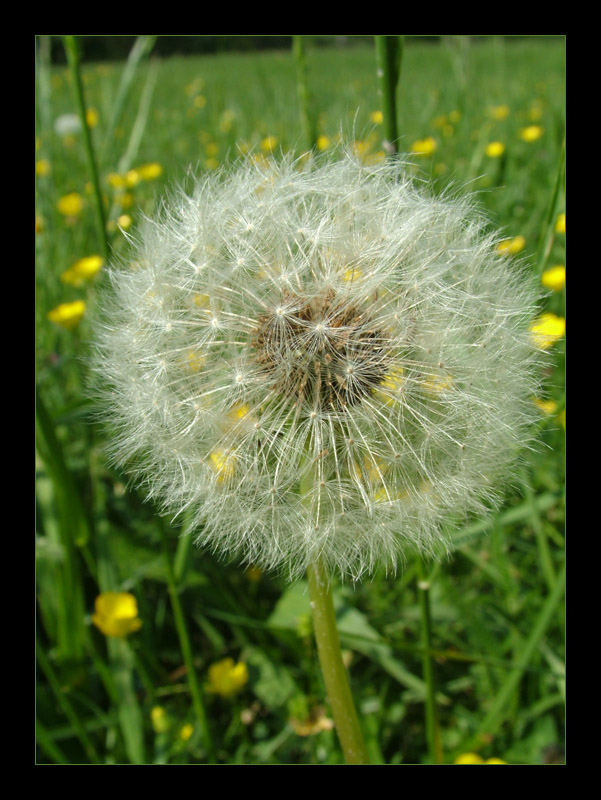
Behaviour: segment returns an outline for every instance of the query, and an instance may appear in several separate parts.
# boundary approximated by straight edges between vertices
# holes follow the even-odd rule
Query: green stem
[[[422,559],[418,558],[418,585],[421,619],[421,641],[423,657],[423,676],[426,687],[426,702],[425,706],[426,728],[426,734],[430,759],[433,764],[443,764],[443,756],[436,707],[436,693],[432,655],[431,616],[430,609],[430,583],[426,576],[424,565]]]
[[[109,256],[109,248],[106,230],[106,224],[98,171],[90,130],[86,118],[86,108],[80,67],[79,50],[74,36],[63,36],[63,42],[67,57],[73,87],[75,102],[80,120],[93,192],[97,234],[104,259],[107,261]]]
[[[554,239],[554,220],[558,199],[563,182],[565,167],[565,137],[563,138],[560,153],[553,192],[550,199],[544,224],[543,225],[538,247],[538,255],[537,274],[540,277],[544,271],[550,254]]]
[[[293,35],[293,54],[296,65],[297,89],[299,99],[301,120],[305,141],[310,150],[316,146],[316,138],[314,121],[310,109],[310,94],[308,88],[306,59],[304,37],[300,35]]]
[[[398,153],[398,138],[396,94],[400,73],[403,45],[403,38],[399,36],[375,36],[376,57],[377,65],[378,88],[382,106],[384,138],[383,145],[384,150],[390,155]]]
[[[353,700],[346,670],[342,660],[340,645],[328,575],[320,561],[308,567],[307,573],[313,616],[314,629],[321,668],[339,739],[348,764],[368,764],[369,760]]]
[[[176,584],[175,577],[168,544],[168,540],[162,525],[160,525],[162,537],[167,576],[168,588],[174,619],[186,670],[186,675],[192,700],[193,709],[198,723],[205,748],[210,762],[214,761],[213,750],[213,745],[201,690],[197,677],[195,669],[191,644]]]

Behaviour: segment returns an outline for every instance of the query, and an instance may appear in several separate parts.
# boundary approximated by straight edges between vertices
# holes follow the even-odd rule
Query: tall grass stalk
[[[105,214],[100,184],[99,175],[90,129],[86,117],[86,106],[80,67],[80,60],[78,44],[74,36],[64,36],[63,41],[66,52],[76,107],[80,120],[86,154],[89,176],[92,188],[98,243],[105,261],[109,259],[109,245],[107,237]]]
[[[293,54],[296,67],[297,90],[300,107],[301,124],[306,145],[309,149],[313,149],[316,145],[316,133],[314,116],[311,107],[311,96],[308,87],[306,58],[305,45],[305,37],[300,35],[295,35],[293,38]]]
[[[434,670],[431,651],[432,647],[430,597],[430,581],[427,576],[424,564],[421,558],[418,558],[418,588],[420,608],[423,676],[426,687],[425,707],[426,733],[430,761],[434,764],[443,764],[443,756],[440,733],[437,715]]]

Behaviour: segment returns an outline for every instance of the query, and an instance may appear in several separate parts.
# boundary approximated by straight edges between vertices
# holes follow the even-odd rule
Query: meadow
[[[161,518],[127,477],[108,465],[104,451],[106,433],[96,421],[89,393],[90,319],[106,274],[107,259],[94,206],[94,187],[68,66],[51,64],[47,37],[36,38],[35,240],[36,408],[36,764],[343,764],[315,650],[307,585],[226,561],[193,546],[185,521]],[[523,260],[540,280],[548,357],[541,394],[531,399],[539,412],[537,448],[523,452],[500,510],[452,532],[453,555],[435,564],[410,557],[396,576],[379,573],[358,583],[334,583],[334,600],[342,647],[372,764],[474,764],[545,765],[565,763],[565,544],[564,521],[565,414],[565,197],[564,193],[565,39],[449,37],[436,44],[411,39],[405,43],[398,92],[399,151],[411,162],[413,174],[443,189],[474,191],[492,226],[503,231],[506,256]],[[152,215],[166,190],[240,157],[263,159],[306,149],[293,53],[281,51],[155,58],[152,37],[140,37],[128,61],[82,64],[86,112],[104,206],[108,260],[127,259],[129,241],[143,215]],[[338,142],[350,142],[358,157],[372,164],[385,158],[374,49],[364,44],[319,48],[306,41],[307,82],[317,150],[335,159]]]

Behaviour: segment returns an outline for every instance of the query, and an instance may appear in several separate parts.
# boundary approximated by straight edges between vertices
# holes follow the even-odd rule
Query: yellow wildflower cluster
[[[117,189],[133,188],[141,182],[154,180],[161,176],[163,169],[162,165],[157,162],[153,162],[128,170],[125,174],[113,173],[108,174],[107,180],[110,186]]]
[[[139,629],[142,623],[138,616],[138,610],[136,598],[131,593],[123,592],[104,592],[95,599],[95,612],[91,620],[105,636],[123,638]]]
[[[235,663],[232,658],[228,657],[209,666],[208,679],[208,690],[212,693],[217,694],[225,698],[231,697],[237,693],[245,686],[248,681],[248,670],[247,665],[243,662]]]

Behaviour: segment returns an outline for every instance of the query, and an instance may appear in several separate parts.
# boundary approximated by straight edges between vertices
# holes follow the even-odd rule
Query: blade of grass
[[[537,272],[539,279],[545,269],[551,250],[554,238],[554,221],[558,199],[563,181],[565,166],[565,136],[561,147],[553,192],[550,199],[545,219],[541,231],[538,248]]]
[[[315,148],[316,142],[316,135],[314,117],[311,108],[311,103],[312,99],[308,89],[307,70],[305,47],[305,37],[301,35],[293,35],[293,55],[296,66],[297,90],[299,100],[301,123],[306,145],[310,150]]]

